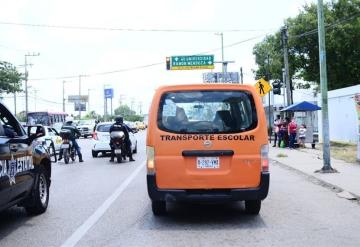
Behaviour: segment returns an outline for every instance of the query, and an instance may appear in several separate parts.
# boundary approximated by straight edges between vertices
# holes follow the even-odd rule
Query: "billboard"
[[[86,111],[86,103],[80,102],[75,102],[74,105],[74,110],[77,111]]]
[[[237,72],[228,72],[224,73],[218,72],[212,72],[208,73],[203,73],[203,82],[206,83],[239,83],[239,73]]]
[[[69,95],[68,98],[68,102],[88,102],[88,95]]]
[[[113,88],[108,88],[104,89],[104,96],[106,99],[111,98],[109,99],[113,98],[114,94],[114,92]]]

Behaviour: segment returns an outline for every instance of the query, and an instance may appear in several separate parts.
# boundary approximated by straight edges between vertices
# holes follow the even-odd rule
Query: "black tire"
[[[116,155],[117,163],[122,163],[122,155],[121,154],[118,154]]]
[[[70,161],[69,154],[69,150],[68,149],[64,149],[63,153],[65,164],[69,164],[69,159]]]
[[[152,200],[152,211],[155,216],[161,216],[166,214],[166,201],[158,201]]]
[[[249,201],[245,201],[245,209],[246,213],[253,215],[258,215],[260,211],[261,207],[261,200],[247,200]]]
[[[49,198],[49,179],[46,174],[47,174],[44,168],[40,166],[40,168],[36,183],[34,185],[33,190],[30,196],[29,195],[29,200],[30,204],[26,206],[25,207],[26,212],[30,215],[36,215],[41,214],[45,212],[48,206]]]
[[[135,148],[133,151],[133,154],[136,154],[137,152],[137,143],[136,141]]]
[[[97,158],[98,156],[98,152],[92,150],[92,156],[93,158]]]

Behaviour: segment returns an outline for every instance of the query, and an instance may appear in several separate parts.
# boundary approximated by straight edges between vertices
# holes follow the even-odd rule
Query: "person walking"
[[[295,121],[295,118],[292,118],[290,123],[288,124],[288,128],[289,144],[289,148],[292,149],[294,148],[295,138],[296,140],[297,129],[297,125]]]
[[[278,134],[279,138],[278,143],[278,147],[282,147],[282,148],[286,146],[286,138],[287,128],[286,121],[282,120],[280,125]]]

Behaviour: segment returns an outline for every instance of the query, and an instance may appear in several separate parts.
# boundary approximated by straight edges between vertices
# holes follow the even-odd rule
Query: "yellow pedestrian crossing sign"
[[[260,80],[259,79],[255,85],[255,87],[259,95],[263,97],[264,96],[272,90],[272,88],[269,82],[268,82],[262,78]]]

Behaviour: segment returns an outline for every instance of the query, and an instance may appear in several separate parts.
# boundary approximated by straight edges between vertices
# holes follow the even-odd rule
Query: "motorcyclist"
[[[79,162],[83,162],[81,150],[76,140],[77,137],[81,136],[81,134],[80,132],[73,123],[73,118],[71,117],[67,117],[65,122],[61,129],[64,130],[69,130],[70,132],[70,142],[71,140],[77,153],[79,157]],[[59,155],[59,159],[57,160],[61,160],[62,159],[63,151],[61,148]]]
[[[123,131],[125,135],[125,144],[127,153],[129,157],[129,161],[135,161],[132,156],[131,146],[131,142],[129,136],[129,127],[126,126],[123,122],[123,117],[119,116],[118,115],[115,119],[115,123],[111,126],[109,131],[110,133],[116,131]],[[113,145],[112,141],[110,138],[111,156],[110,162],[114,162],[115,154],[115,149]]]

